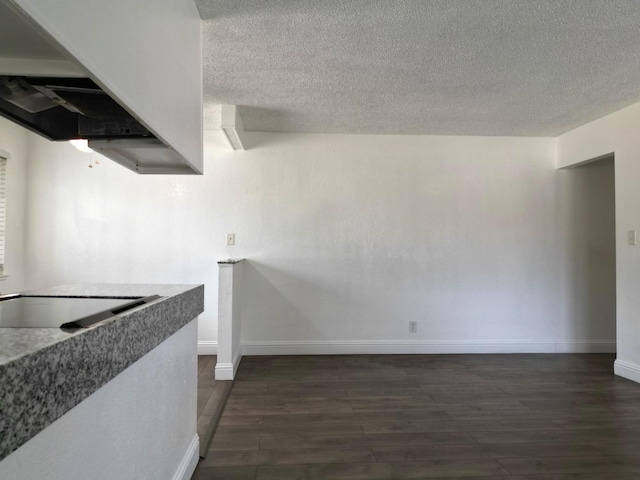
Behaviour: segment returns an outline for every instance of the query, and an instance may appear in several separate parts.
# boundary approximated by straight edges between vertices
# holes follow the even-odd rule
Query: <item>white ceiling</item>
[[[246,130],[295,132],[554,136],[640,100],[640,0],[223,0],[196,0],[205,23],[203,40],[205,112],[217,104],[238,104]]]

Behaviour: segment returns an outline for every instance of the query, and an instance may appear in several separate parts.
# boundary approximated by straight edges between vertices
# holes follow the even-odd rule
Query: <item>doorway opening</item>
[[[616,345],[616,248],[615,225],[615,156],[611,154],[559,171],[561,201],[559,230],[563,238],[563,255],[566,259],[562,282],[564,311],[561,335],[568,341],[577,343],[576,351],[615,353]]]

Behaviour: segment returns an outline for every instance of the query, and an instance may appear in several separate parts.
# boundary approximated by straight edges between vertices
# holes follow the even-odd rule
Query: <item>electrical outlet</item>
[[[409,333],[417,333],[417,321],[410,321],[409,324]]]
[[[233,233],[228,233],[226,243],[227,241],[227,245],[235,245],[235,234]]]

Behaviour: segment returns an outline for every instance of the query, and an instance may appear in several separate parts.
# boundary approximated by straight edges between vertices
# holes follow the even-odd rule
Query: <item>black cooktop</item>
[[[130,298],[73,297],[48,297],[13,295],[0,297],[0,328],[52,328],[73,329],[84,328],[128,310],[160,298],[156,295],[148,297]]]

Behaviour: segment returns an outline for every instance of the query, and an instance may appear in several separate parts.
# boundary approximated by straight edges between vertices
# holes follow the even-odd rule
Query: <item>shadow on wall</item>
[[[562,246],[568,254],[562,282],[562,289],[564,301],[564,337],[569,340],[597,339],[616,341],[616,284],[615,193],[614,158],[610,157],[573,168],[558,171],[558,190],[561,196],[559,226],[562,233]]]
[[[313,336],[315,330],[312,323],[308,317],[288,299],[285,291],[293,286],[294,279],[287,273],[257,262],[246,260],[243,269],[244,294],[245,302],[243,306],[243,328],[245,332],[255,332],[257,328],[261,330],[267,327],[274,330],[271,338],[282,338],[283,333],[288,337],[294,331],[296,335]]]
[[[333,278],[330,271],[311,271],[299,262],[283,261],[276,267],[265,263],[245,260],[243,275],[245,289],[243,311],[243,331],[252,335],[244,341],[286,342],[336,340],[336,335],[340,335],[340,340],[359,339],[367,333],[362,331],[362,322],[366,323],[373,314],[371,305],[361,305],[338,280]]]

